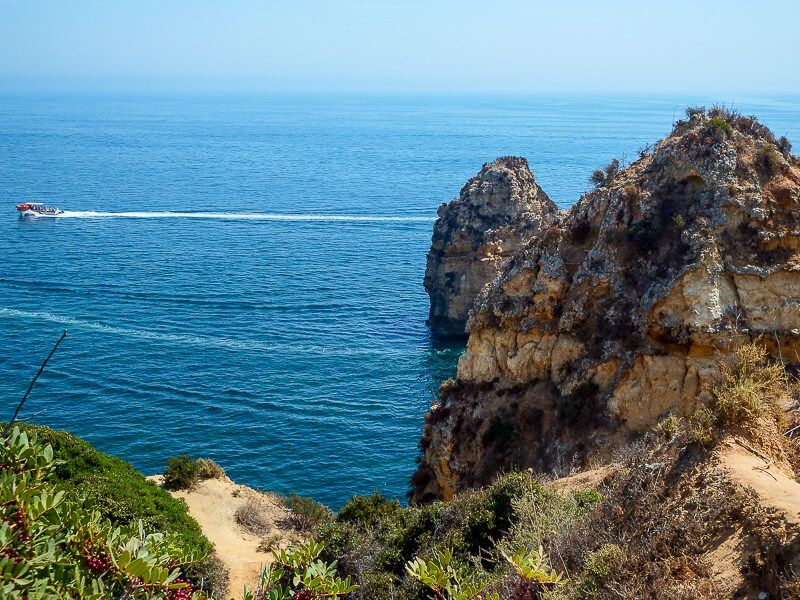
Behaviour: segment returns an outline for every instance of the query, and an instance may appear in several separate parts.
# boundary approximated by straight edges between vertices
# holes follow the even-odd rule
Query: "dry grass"
[[[269,533],[272,529],[272,524],[267,514],[264,504],[255,498],[249,498],[247,502],[238,508],[235,513],[235,518],[236,522],[248,531],[256,535],[263,536]]]
[[[649,598],[661,600],[710,600],[730,596],[713,581],[705,555],[709,543],[724,536],[728,527],[747,511],[748,499],[726,481],[695,471],[703,456],[702,450],[691,454],[679,450],[674,444],[657,446],[638,444],[636,452],[629,453],[626,466],[605,491],[604,501],[584,519],[554,541],[551,551],[558,566],[563,564],[575,586],[563,595],[563,599],[594,598],[600,600],[626,598]],[[608,558],[603,569],[597,568],[601,557]]]
[[[783,365],[771,359],[765,347],[757,343],[749,343],[738,348],[718,361],[719,379],[713,390],[713,401],[707,406],[699,406],[689,420],[688,434],[692,440],[702,444],[708,444],[718,438],[721,432],[735,429],[753,431],[764,425],[771,427],[782,422],[784,406],[790,403],[798,385],[786,372]]]
[[[258,552],[270,553],[275,550],[279,549],[281,542],[283,542],[285,538],[283,535],[275,531],[272,531],[263,537],[258,547]]]
[[[223,479],[226,475],[224,469],[217,463],[212,460],[202,458],[197,460],[199,467],[199,473],[198,475],[200,479]]]

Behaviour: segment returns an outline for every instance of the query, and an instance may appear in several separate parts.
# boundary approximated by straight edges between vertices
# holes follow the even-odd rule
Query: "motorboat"
[[[21,217],[55,217],[61,215],[64,211],[58,208],[46,205],[44,203],[32,202],[28,202],[16,205],[16,210],[19,211]]]

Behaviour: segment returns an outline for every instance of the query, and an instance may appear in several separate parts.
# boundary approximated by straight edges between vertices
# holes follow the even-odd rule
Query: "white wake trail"
[[[308,214],[260,213],[193,212],[156,211],[142,212],[111,212],[89,211],[64,211],[57,218],[81,218],[85,219],[106,218],[154,219],[161,218],[186,219],[240,220],[249,221],[279,221],[302,222],[432,222],[436,218],[424,216],[394,216],[360,215]]]

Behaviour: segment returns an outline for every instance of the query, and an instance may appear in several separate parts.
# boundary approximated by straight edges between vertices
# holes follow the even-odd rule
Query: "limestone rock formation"
[[[442,386],[440,401],[430,409],[421,443],[423,457],[413,481],[415,501],[451,496],[457,490],[487,483],[502,469],[528,467],[555,472],[584,461],[589,452],[605,452],[623,439],[651,427],[666,414],[687,415],[707,392],[717,368],[717,354],[758,336],[787,361],[800,362],[800,164],[784,138],[779,140],[754,119],[717,109],[678,122],[672,133],[627,168],[595,175],[599,187],[583,196],[559,223],[541,229],[508,263],[503,273],[480,296],[470,319],[468,349],[459,361],[457,379]]]
[[[440,207],[434,229],[431,249],[428,255],[424,286],[430,297],[429,323],[434,333],[444,336],[463,336],[469,311],[482,288],[497,277],[514,251],[536,232],[542,224],[552,222],[557,212],[556,206],[537,184],[524,158],[504,157],[484,166],[462,189],[458,198]]]

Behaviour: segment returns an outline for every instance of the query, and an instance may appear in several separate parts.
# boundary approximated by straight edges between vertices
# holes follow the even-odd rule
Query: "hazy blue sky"
[[[526,93],[567,92],[800,93],[800,0],[655,1],[419,0],[224,0],[0,0],[0,91],[190,91],[271,92],[302,91],[478,93],[495,92]]]

